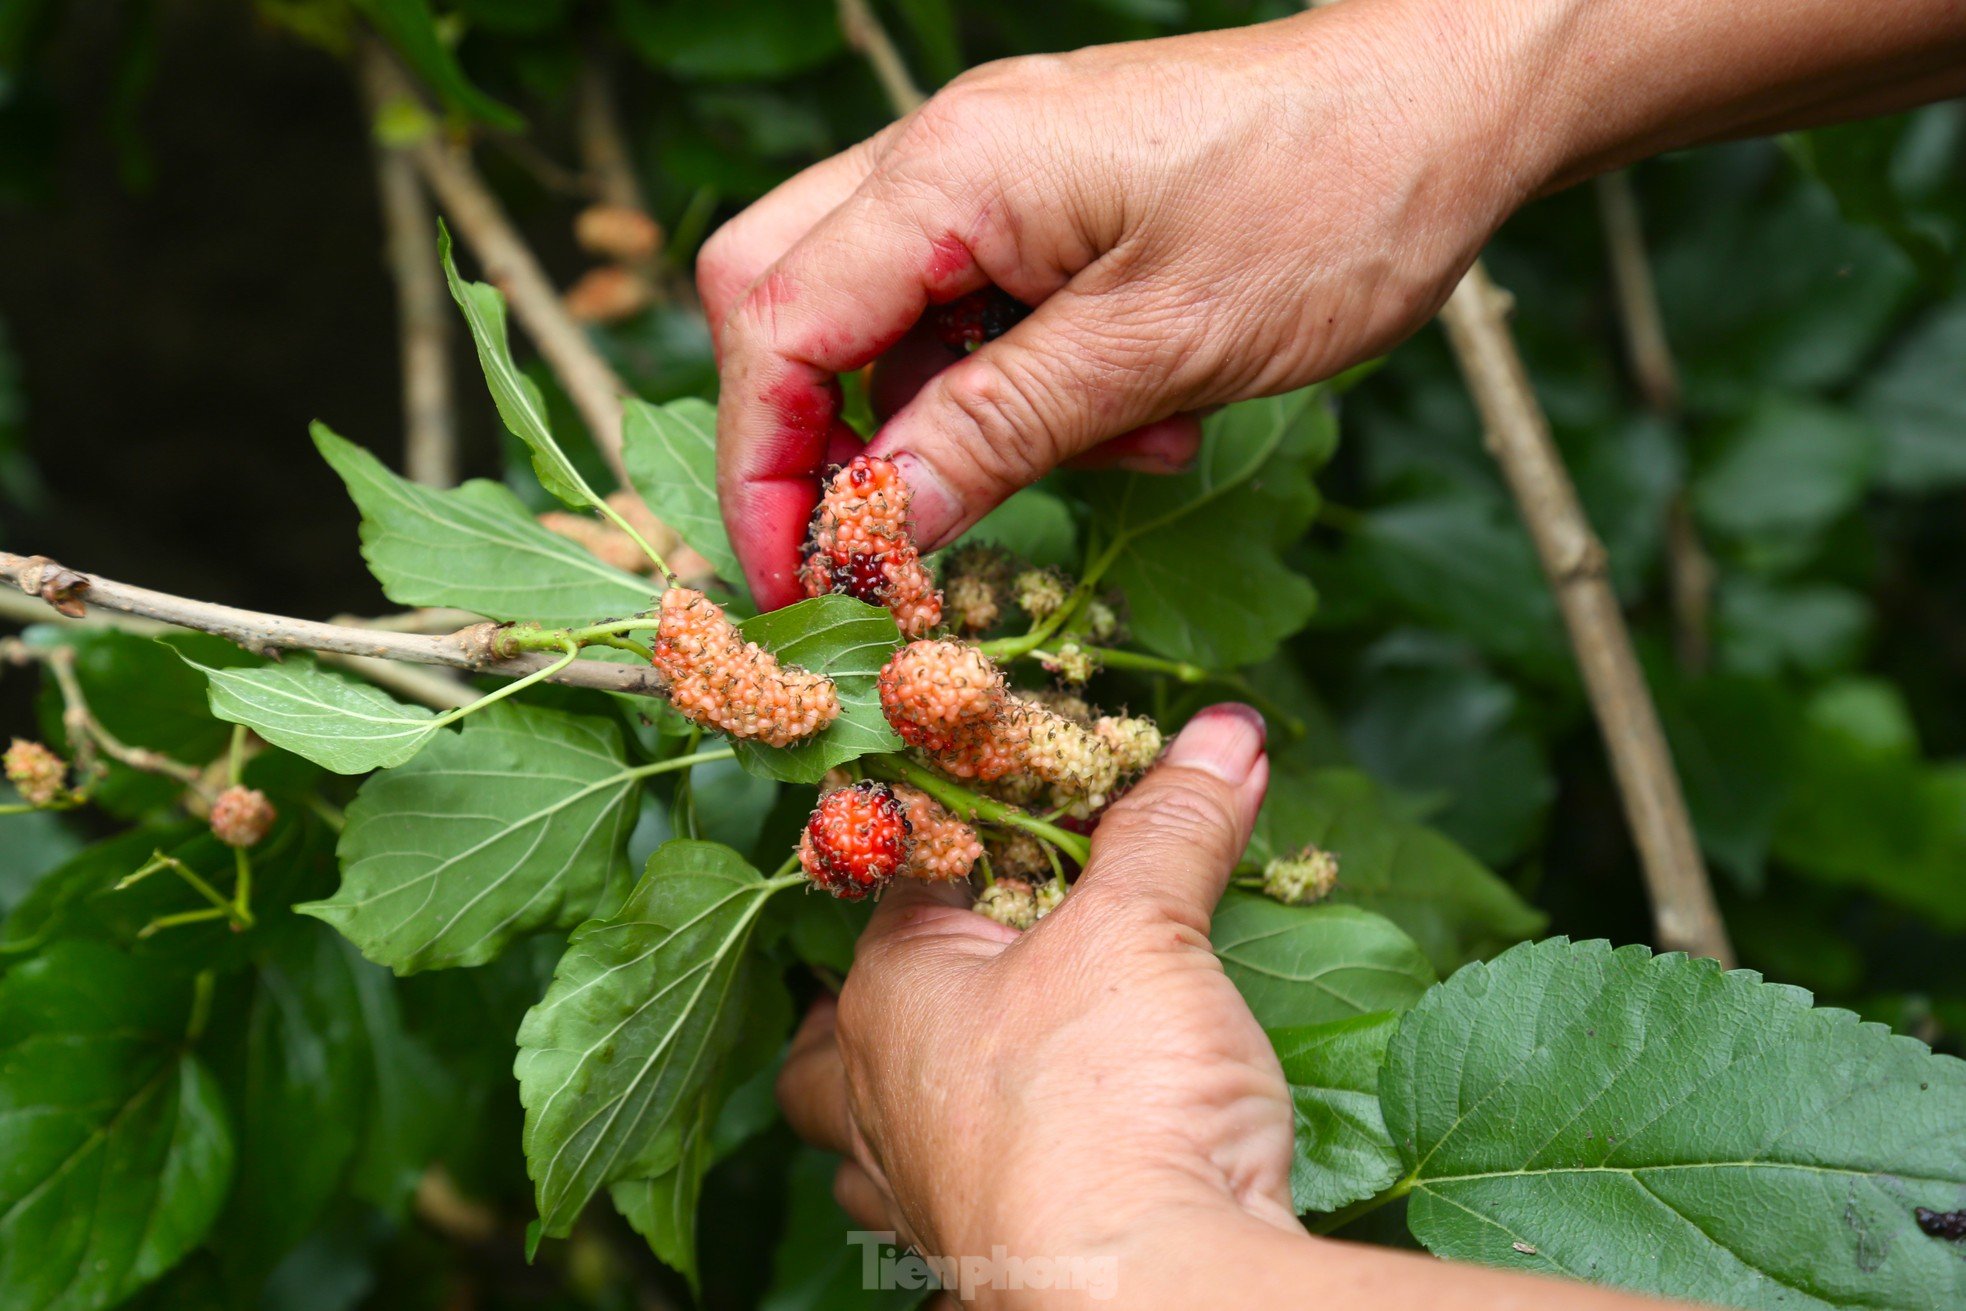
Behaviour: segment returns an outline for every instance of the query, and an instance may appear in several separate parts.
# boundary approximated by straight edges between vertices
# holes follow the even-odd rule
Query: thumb
[[[1202,710],[1177,736],[1160,763],[1104,814],[1094,835],[1089,863],[1074,887],[1073,899],[1085,895],[1137,903],[1203,934],[1247,843],[1267,787],[1269,773],[1263,719],[1251,707],[1225,702]]]
[[[1125,289],[1089,293],[1078,288],[1092,270],[1087,270],[1005,334],[931,377],[877,434],[868,451],[894,460],[913,492],[911,510],[916,532],[925,549],[948,542],[1013,493],[1111,438],[1174,415],[1180,407],[1171,384],[1184,348],[1167,314],[1142,304],[1140,293]],[[1191,451],[1200,429],[1192,416],[1180,417],[1180,441]]]

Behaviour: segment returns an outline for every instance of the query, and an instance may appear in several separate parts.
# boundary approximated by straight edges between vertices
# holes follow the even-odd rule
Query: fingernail
[[[1167,758],[1173,764],[1204,770],[1231,784],[1239,785],[1247,779],[1263,755],[1266,733],[1263,719],[1255,710],[1239,703],[1222,703],[1207,708],[1194,717],[1175,739]]]
[[[952,526],[960,521],[962,510],[961,503],[932,464],[910,452],[898,451],[890,457],[911,492],[910,517],[917,540],[924,550],[933,549]]]

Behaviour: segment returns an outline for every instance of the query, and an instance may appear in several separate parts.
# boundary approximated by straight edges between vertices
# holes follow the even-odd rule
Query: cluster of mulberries
[[[854,901],[881,890],[896,877],[953,882],[966,879],[984,850],[976,832],[918,788],[869,780],[824,790],[802,835],[798,855],[808,879],[838,897]]]
[[[822,675],[782,665],[774,655],[744,638],[720,608],[697,590],[676,586],[663,593],[653,657],[654,667],[666,683],[666,694],[678,711],[694,722],[738,738],[755,740],[774,747],[788,746],[825,729],[841,711],[833,682]]]
[[[810,597],[838,592],[890,609],[903,635],[918,636],[936,627],[943,618],[943,601],[906,525],[911,494],[895,466],[889,460],[861,454],[840,469],[830,481],[814,513],[800,582]]]
[[[15,737],[2,757],[5,776],[26,803],[35,807],[50,807],[67,796],[67,763],[40,742]]]
[[[1339,871],[1337,855],[1313,845],[1309,845],[1294,853],[1271,859],[1264,868],[1262,890],[1267,896],[1284,903],[1298,905],[1316,903],[1330,895],[1337,883]]]
[[[1054,880],[1036,883],[1020,878],[998,878],[994,883],[984,889],[972,906],[973,911],[1006,926],[1027,931],[1058,906],[1066,895],[1064,888]]]
[[[952,551],[943,568],[945,610],[950,624],[963,633],[980,633],[996,626],[1003,617],[1011,598],[1012,561],[1001,550],[985,545],[966,545]]]
[[[900,736],[951,776],[991,785],[1010,781],[1004,799],[1023,803],[1035,798],[1034,784],[1048,784],[1066,799],[1095,809],[1106,802],[1121,777],[1146,768],[1160,752],[1160,735],[1150,720],[1115,717],[1096,718],[1081,697],[1059,693],[1017,694],[1009,689],[1002,675],[975,646],[947,639],[914,641],[895,655],[881,673],[879,685],[884,714]]]
[[[575,241],[587,252],[609,261],[584,273],[563,295],[563,305],[570,316],[579,321],[607,324],[623,321],[649,308],[658,299],[658,288],[648,269],[661,247],[664,235],[658,222],[635,207],[602,203],[587,207],[575,220]]]

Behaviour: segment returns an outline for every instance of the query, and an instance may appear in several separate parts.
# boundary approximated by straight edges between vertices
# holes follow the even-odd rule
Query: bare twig
[[[847,44],[860,53],[869,65],[898,117],[911,113],[925,101],[925,96],[915,84],[896,46],[874,12],[869,0],[837,0],[840,27]]]
[[[99,756],[105,756],[141,772],[167,777],[209,801],[212,795],[200,769],[151,749],[127,745],[95,718],[75,670],[76,651],[67,646],[35,647],[16,639],[0,639],[0,657],[14,664],[36,663],[45,668],[53,679],[63,701],[62,722],[74,754],[78,771],[85,777],[100,773]]]
[[[1604,548],[1590,527],[1555,445],[1506,321],[1507,296],[1477,263],[1458,286],[1439,316],[1486,426],[1487,442],[1515,496],[1557,600],[1606,746],[1639,852],[1660,945],[1732,963],[1733,957],[1656,711],[1634,653],[1624,618],[1608,580]]]
[[[1657,296],[1635,191],[1627,171],[1602,175],[1595,184],[1630,371],[1647,406],[1661,417],[1676,421],[1681,418],[1683,394]],[[1675,497],[1667,513],[1666,548],[1676,655],[1682,668],[1698,674],[1709,664],[1714,568],[1702,542],[1684,492]]]
[[[433,134],[406,148],[443,211],[477,257],[487,278],[505,294],[514,316],[521,323],[583,417],[600,452],[626,485],[621,458],[622,397],[628,389],[565,310],[550,279],[474,166],[467,148],[444,141]],[[381,75],[388,98],[410,97],[422,103],[414,87],[393,63],[384,64]]]
[[[584,58],[576,87],[575,122],[582,164],[591,178],[596,194],[607,204],[644,212],[646,208],[628,144],[622,129],[612,79],[601,54],[591,52]]]
[[[387,260],[396,291],[403,395],[405,471],[414,482],[446,488],[459,480],[451,368],[451,306],[433,244],[434,217],[413,162],[403,150],[372,139]],[[365,42],[359,55],[361,80],[372,122],[388,102],[388,57],[377,41]]]
[[[527,653],[506,657],[495,654],[501,626],[486,621],[443,635],[406,633],[317,622],[188,599],[74,571],[44,557],[0,552],[0,582],[9,583],[73,619],[86,615],[86,605],[216,635],[254,652],[271,655],[283,650],[301,650],[464,669],[507,677],[531,674],[555,662],[553,654]],[[651,667],[580,659],[554,674],[546,681],[638,695],[660,696],[660,683]]]

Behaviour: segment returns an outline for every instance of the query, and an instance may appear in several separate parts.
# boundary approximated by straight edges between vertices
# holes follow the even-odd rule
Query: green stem
[[[1087,646],[1083,648],[1099,664],[1109,668],[1159,674],[1187,684],[1213,683],[1230,689],[1253,704],[1268,718],[1276,722],[1294,737],[1303,735],[1307,728],[1301,719],[1279,705],[1238,673],[1213,671],[1192,663],[1171,660],[1145,653],[1119,649]]]
[[[653,563],[661,577],[674,586],[678,579],[661,556],[625,518],[602,498],[595,497],[592,503],[595,509],[622,531],[627,534]]]
[[[691,768],[695,765],[733,759],[735,754],[731,748],[719,748],[663,760],[625,770],[619,777],[628,780],[637,780],[678,770]]]
[[[889,754],[864,758],[869,774],[890,781],[905,782],[927,793],[961,818],[970,821],[981,820],[1023,830],[1064,851],[1082,866],[1089,860],[1089,841],[1084,836],[1061,829],[1012,805],[979,795],[899,755]]]
[[[232,731],[228,756],[228,781],[233,786],[240,786],[243,782],[243,772],[245,764],[245,749],[248,731],[244,725],[235,725]]]
[[[561,658],[546,666],[500,687],[471,703],[440,715],[428,722],[431,728],[446,726],[529,687],[545,680],[571,664],[578,657],[579,646],[564,633],[553,633],[554,645],[563,651]]]
[[[246,848],[234,848],[236,874],[234,895],[232,905],[236,923],[243,927],[251,927],[254,922],[251,906],[253,879],[252,866]]]
[[[174,927],[220,919],[231,919],[230,907],[209,907],[162,916],[152,920],[139,930],[137,936],[141,939],[148,938],[164,930]]]
[[[1408,1175],[1380,1193],[1320,1217],[1306,1225],[1310,1232],[1321,1235],[1329,1234],[1386,1205],[1405,1196],[1412,1191],[1416,1181],[1414,1176]]]
[[[649,646],[626,637],[615,635],[603,635],[595,638],[587,644],[609,647],[631,651],[647,662],[653,663],[654,655]]]
[[[156,850],[151,859],[138,870],[119,881],[112,890],[120,892],[162,870],[169,869],[222,913],[229,916],[234,913],[233,903],[217,891],[213,885],[179,859]]]
[[[215,990],[216,976],[212,969],[207,968],[198,972],[194,980],[193,997],[186,1028],[186,1042],[195,1043],[203,1034],[209,1020]]]
[[[650,615],[641,615],[625,619],[553,632],[540,634],[535,640],[542,641],[549,638],[562,638],[584,644],[598,642],[609,637],[631,632],[657,629],[660,625],[660,618]],[[523,635],[518,635],[518,640],[523,646],[528,639]]]
[[[322,798],[311,794],[306,797],[305,805],[333,831],[338,834],[344,830],[346,822],[344,811]]]

